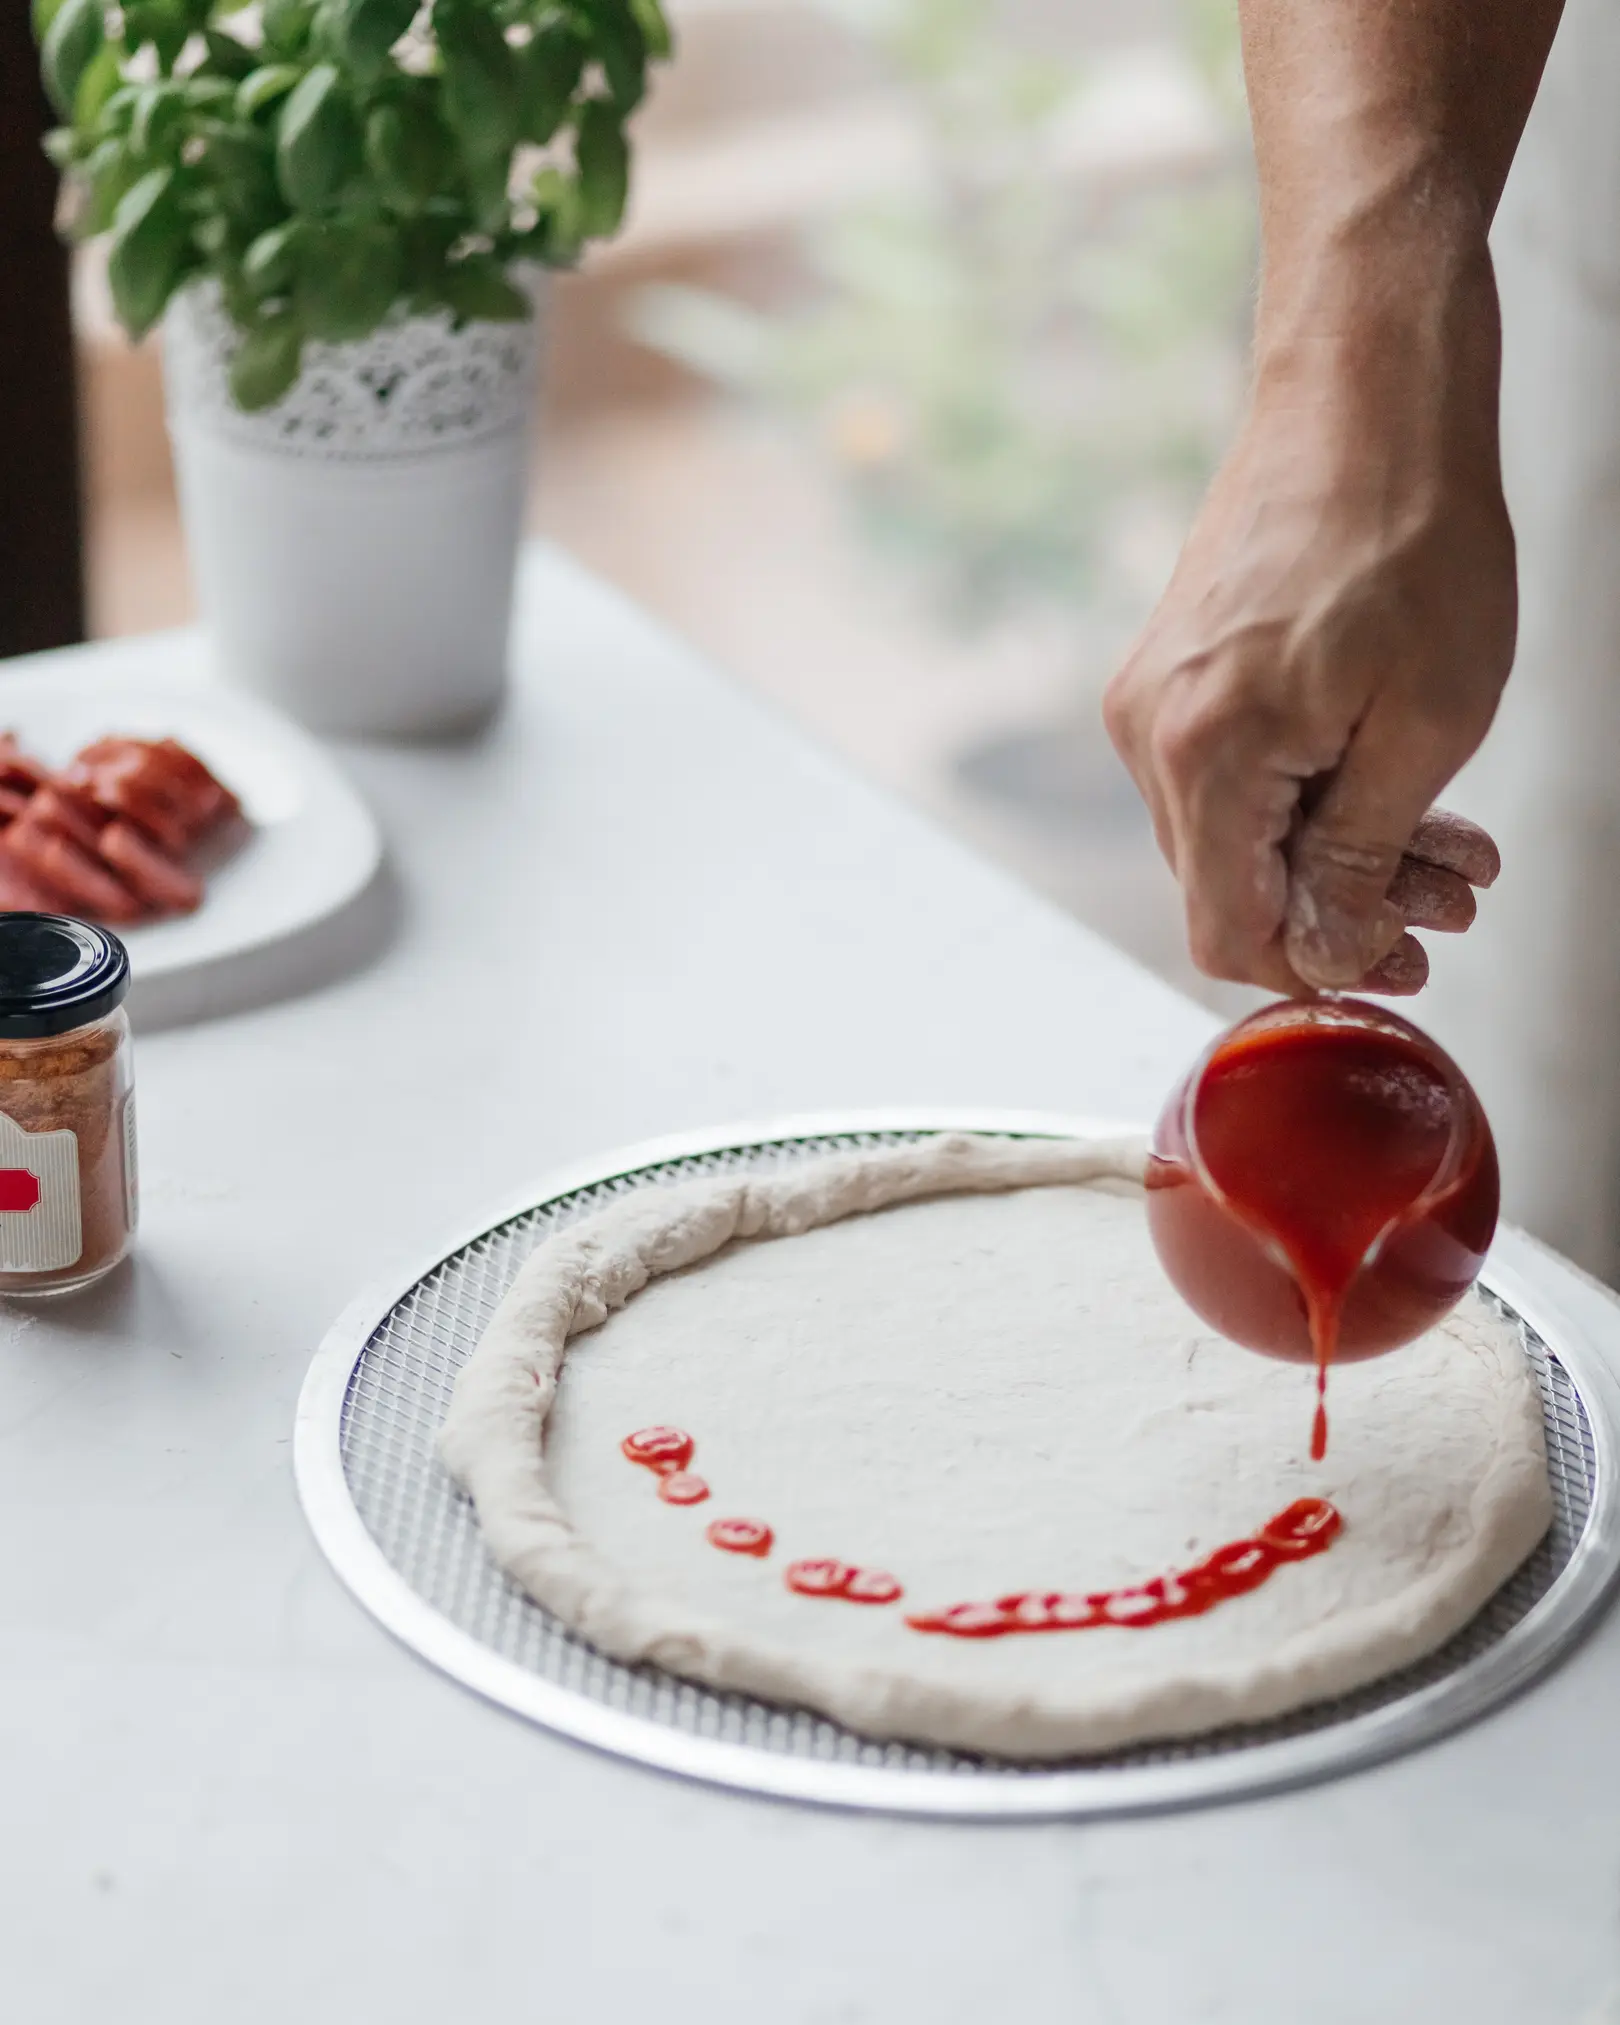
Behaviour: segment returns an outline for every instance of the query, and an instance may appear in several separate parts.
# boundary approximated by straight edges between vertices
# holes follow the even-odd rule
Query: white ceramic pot
[[[168,419],[194,580],[220,669],[319,732],[419,738],[468,728],[492,712],[505,687],[516,552],[521,534],[533,414],[539,317],[522,324],[473,323],[458,332],[440,317],[405,320],[354,343],[309,345],[298,384],[272,409],[246,416],[232,403],[225,378],[235,334],[213,290],[188,290],[171,307],[164,331]]]

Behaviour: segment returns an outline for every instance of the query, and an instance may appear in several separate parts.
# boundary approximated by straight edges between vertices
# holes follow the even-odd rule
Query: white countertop
[[[740,1799],[618,1765],[488,1708],[393,1644],[327,1572],[295,1504],[288,1441],[300,1378],[322,1331],[356,1291],[560,1163],[669,1131],[806,1110],[938,1102],[1146,1117],[1209,1027],[1206,1015],[835,765],[570,565],[538,552],[524,573],[517,699],[496,733],[459,750],[350,750],[345,761],[386,827],[394,879],[353,932],[362,967],[299,998],[141,1039],[138,1055],[146,1223],[135,1270],[77,1302],[0,1320],[0,2017],[24,2025],[466,2025],[506,2017],[585,2025],[979,2025],[1597,2025],[1620,1983],[1620,1615],[1529,1695],[1448,1742],[1378,1770],[1283,1798],[1129,1823],[1031,1828],[914,1825]],[[131,672],[202,652],[183,634],[75,650]],[[1620,1309],[1562,1273],[1558,1294],[1593,1332],[1620,1347]]]

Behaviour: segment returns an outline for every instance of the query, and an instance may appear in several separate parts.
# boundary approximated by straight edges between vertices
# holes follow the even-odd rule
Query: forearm
[[[1256,331],[1257,378],[1289,377],[1325,366],[1379,402],[1401,402],[1402,388],[1424,380],[1422,354],[1434,348],[1495,404],[1495,314],[1486,235],[1555,32],[1561,0],[1241,0],[1244,51],[1260,185],[1263,263]],[[1390,345],[1420,356],[1389,356]]]
[[[1537,88],[1562,8],[1562,0],[1295,0],[1240,0],[1245,69],[1255,137],[1268,259],[1290,265],[1326,235],[1354,235],[1364,222],[1419,223],[1425,210],[1467,210],[1488,227]]]

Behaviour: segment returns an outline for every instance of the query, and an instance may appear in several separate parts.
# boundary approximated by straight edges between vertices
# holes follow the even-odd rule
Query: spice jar
[[[0,1295],[52,1295],[86,1287],[112,1269],[129,1251],[137,1203],[129,1028],[122,1006],[129,987],[129,962],[123,943],[107,930],[66,916],[16,911],[0,915]]]

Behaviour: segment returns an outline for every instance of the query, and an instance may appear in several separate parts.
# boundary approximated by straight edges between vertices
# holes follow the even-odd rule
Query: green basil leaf
[[[85,148],[80,136],[71,126],[52,128],[43,137],[41,146],[48,160],[61,172],[73,167],[79,160]]]
[[[185,101],[182,86],[165,81],[143,85],[139,90],[133,107],[129,130],[129,145],[135,154],[150,163],[171,154],[177,155],[184,135]]]
[[[233,250],[239,237],[231,219],[221,212],[211,212],[199,220],[193,227],[193,238],[200,249],[209,259],[216,262],[223,261]]]
[[[659,0],[629,0],[630,8],[640,30],[648,56],[655,60],[667,60],[673,52],[673,36]]]
[[[472,222],[478,232],[493,235],[505,229],[509,220],[508,169],[509,157],[504,154],[477,156],[464,160],[463,175]]]
[[[229,383],[233,398],[241,409],[252,412],[268,408],[285,395],[296,381],[300,370],[303,334],[296,316],[286,313],[261,320],[248,329],[236,347],[229,369]]]
[[[320,23],[323,38],[356,78],[368,83],[381,75],[393,47],[410,26],[418,8],[418,0],[325,0]]]
[[[328,63],[313,67],[286,100],[279,117],[276,165],[282,192],[292,209],[316,214],[330,207],[360,165],[361,143],[359,130],[336,68]]]
[[[292,288],[296,274],[295,256],[298,239],[304,228],[301,221],[289,220],[258,235],[247,248],[242,263],[242,275],[245,286],[254,298],[259,300],[284,294]]]
[[[189,39],[192,24],[185,0],[124,0],[122,11],[126,43],[133,49],[149,44],[155,49],[161,72],[168,74]]]
[[[60,11],[66,0],[32,0],[30,17],[32,32],[36,45],[42,45],[56,16]]]
[[[393,307],[402,280],[402,254],[398,235],[385,225],[337,220],[307,227],[296,247],[295,299],[306,333],[312,337],[338,343],[369,335]]]
[[[400,227],[403,261],[402,292],[414,299],[419,299],[423,307],[433,307],[437,300],[434,290],[437,278],[451,248],[461,235],[461,225],[454,217],[427,215],[404,221]]]
[[[210,72],[221,78],[239,82],[252,74],[258,64],[257,53],[232,35],[210,27],[203,30]]]
[[[255,69],[240,83],[235,96],[235,109],[238,119],[251,120],[290,93],[298,83],[303,74],[296,66],[288,64],[270,64]]]
[[[611,6],[598,13],[594,21],[596,49],[614,104],[625,115],[640,102],[646,90],[646,51],[639,26],[628,9]]]
[[[214,275],[217,280],[224,306],[233,324],[242,332],[249,330],[260,320],[262,314],[282,314],[282,304],[265,311],[243,284],[236,257],[226,257],[215,263]],[[238,256],[242,249],[235,246],[232,253]]]
[[[187,222],[177,194],[176,171],[162,167],[144,174],[123,196],[114,215],[108,274],[115,310],[131,338],[138,340],[157,322],[183,270],[189,242]]]
[[[535,227],[523,237],[523,250],[532,257],[553,266],[569,266],[578,258],[584,236],[579,187],[575,180],[556,167],[546,167],[534,177],[529,195],[539,215]]]
[[[125,142],[115,137],[100,142],[83,164],[88,186],[88,203],[75,231],[76,237],[89,238],[107,231],[113,223],[119,205],[144,171]]]
[[[272,155],[264,136],[252,126],[233,126],[222,122],[204,121],[197,130],[201,146],[200,165],[209,178],[223,210],[243,224],[264,224],[281,211]]]
[[[366,122],[365,160],[372,179],[383,198],[395,210],[408,214],[418,211],[443,192],[454,175],[453,153],[448,135],[428,104],[413,96],[376,106]]]
[[[228,118],[234,110],[238,86],[229,79],[206,75],[194,74],[179,82],[178,88],[188,109],[195,113],[208,113],[220,118]]]
[[[541,146],[550,141],[559,128],[580,81],[588,53],[587,47],[567,24],[553,24],[539,31],[520,53],[520,136]]]
[[[297,56],[303,53],[307,45],[316,10],[314,0],[263,0],[261,11],[261,31],[265,50],[275,56]]]
[[[98,138],[127,134],[143,87],[133,83],[122,83],[106,100],[97,116],[96,129]]]
[[[82,132],[95,131],[106,107],[121,87],[120,58],[113,44],[103,43],[82,74],[74,97],[74,122]]]
[[[581,114],[576,139],[576,160],[579,178],[580,221],[585,236],[596,237],[613,234],[621,223],[628,194],[629,152],[619,113],[609,101],[594,99],[587,102]]]
[[[445,108],[465,159],[470,163],[506,162],[520,135],[522,109],[518,59],[490,14],[469,7],[466,0],[434,0],[433,23],[439,49]]]
[[[446,265],[438,281],[437,295],[458,319],[470,321],[523,321],[533,313],[530,298],[506,277],[498,262],[489,255],[476,254]]]
[[[101,0],[65,0],[50,21],[41,50],[41,73],[47,93],[60,118],[72,119],[79,84],[105,40]]]

